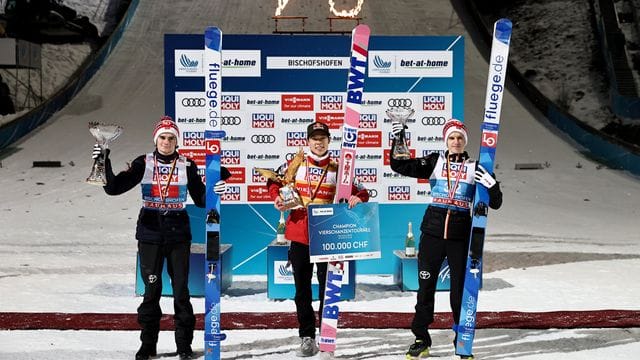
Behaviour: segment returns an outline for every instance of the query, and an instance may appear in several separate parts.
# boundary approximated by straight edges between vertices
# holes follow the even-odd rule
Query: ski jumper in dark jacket
[[[138,216],[136,231],[141,273],[145,286],[144,300],[138,308],[138,321],[142,328],[141,337],[142,344],[153,344],[157,343],[162,312],[160,306],[163,262],[166,258],[168,272],[171,277],[174,301],[175,339],[179,352],[191,344],[195,322],[188,286],[190,248],[192,239],[189,217],[184,207],[188,192],[196,206],[205,207],[205,188],[194,161],[178,154],[163,155],[157,151],[137,157],[126,170],[114,175],[110,160],[106,156],[105,163],[107,183],[103,188],[108,195],[120,195],[141,183],[143,205]]]
[[[471,209],[476,186],[474,175],[476,168],[476,161],[469,159],[468,153],[450,154],[447,150],[444,154],[432,153],[425,157],[403,160],[391,158],[390,164],[393,171],[405,176],[430,180],[432,202],[427,206],[420,228],[421,232],[418,257],[418,277],[419,287],[414,317],[411,328],[417,340],[423,340],[429,348],[432,342],[428,330],[429,325],[433,322],[436,285],[441,266],[446,256],[450,270],[450,305],[453,313],[454,325],[458,322],[460,311],[471,225]],[[489,191],[490,200],[489,207],[497,209],[502,205],[502,193],[497,182]]]

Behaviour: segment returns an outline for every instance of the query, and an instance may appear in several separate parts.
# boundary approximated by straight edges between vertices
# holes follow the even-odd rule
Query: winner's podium
[[[292,269],[291,266],[287,267],[289,243],[279,244],[274,240],[269,245],[267,249],[267,273],[268,277],[267,292],[268,298],[273,300],[294,299],[295,295],[295,288]],[[349,261],[345,263],[345,272],[341,292],[341,300],[349,300],[355,298],[355,261]],[[314,269],[314,274],[312,278],[312,285],[313,299],[318,301],[318,285]]]
[[[192,243],[191,248],[189,276],[188,285],[191,297],[204,297],[205,269],[204,261],[205,253],[205,245],[202,243]],[[232,247],[230,244],[220,244],[221,274],[221,292],[231,286],[232,280],[231,251]],[[162,296],[172,296],[173,294],[169,275],[168,274],[166,261],[165,260],[162,275]],[[140,267],[139,256],[137,256],[136,267],[136,295],[143,295],[145,288],[140,272]]]
[[[418,291],[418,260],[417,256],[406,256],[404,250],[394,250],[394,283],[400,286],[403,291]],[[436,291],[448,291],[450,288],[450,278],[449,267],[447,259],[445,258],[438,276],[438,281],[436,287]]]

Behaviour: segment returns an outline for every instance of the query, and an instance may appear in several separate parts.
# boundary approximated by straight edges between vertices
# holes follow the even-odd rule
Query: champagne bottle
[[[286,243],[285,232],[285,225],[284,212],[281,212],[279,222],[277,229],[277,236],[276,241],[278,244],[282,244]]]
[[[416,255],[415,247],[415,243],[414,236],[412,230],[412,224],[410,221],[408,224],[408,230],[405,241],[405,255],[408,256],[412,257]]]

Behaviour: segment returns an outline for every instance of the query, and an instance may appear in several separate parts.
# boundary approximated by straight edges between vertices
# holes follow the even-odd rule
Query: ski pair
[[[460,316],[456,332],[456,354],[462,356],[471,356],[476,324],[478,295],[481,284],[482,274],[483,249],[487,219],[489,199],[488,189],[477,183],[475,190],[474,202],[472,209],[472,222]],[[489,62],[489,69],[481,136],[478,164],[485,168],[489,173],[493,173],[495,155],[498,138],[501,109],[508,62],[508,57],[512,26],[511,20],[505,19],[499,19],[494,24],[493,37]]]
[[[359,125],[365,78],[367,70],[368,50],[370,30],[367,25],[362,24],[355,27],[352,32],[350,64],[346,93],[346,105],[344,121],[342,129],[342,140],[338,173],[334,203],[345,202],[351,197],[354,174]],[[328,265],[320,332],[319,347],[320,351],[331,354],[335,351],[338,325],[339,307],[344,266],[344,262],[330,262]]]

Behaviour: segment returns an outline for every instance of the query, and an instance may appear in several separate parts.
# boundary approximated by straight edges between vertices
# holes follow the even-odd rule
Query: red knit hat
[[[170,116],[166,116],[161,117],[160,121],[156,125],[153,134],[153,141],[155,145],[158,138],[162,133],[170,133],[174,135],[178,139],[180,135],[179,130],[176,124]]]
[[[443,128],[443,134],[445,142],[450,134],[455,131],[462,134],[466,144],[468,143],[468,139],[467,130],[466,126],[460,121],[454,118],[447,120]]]

